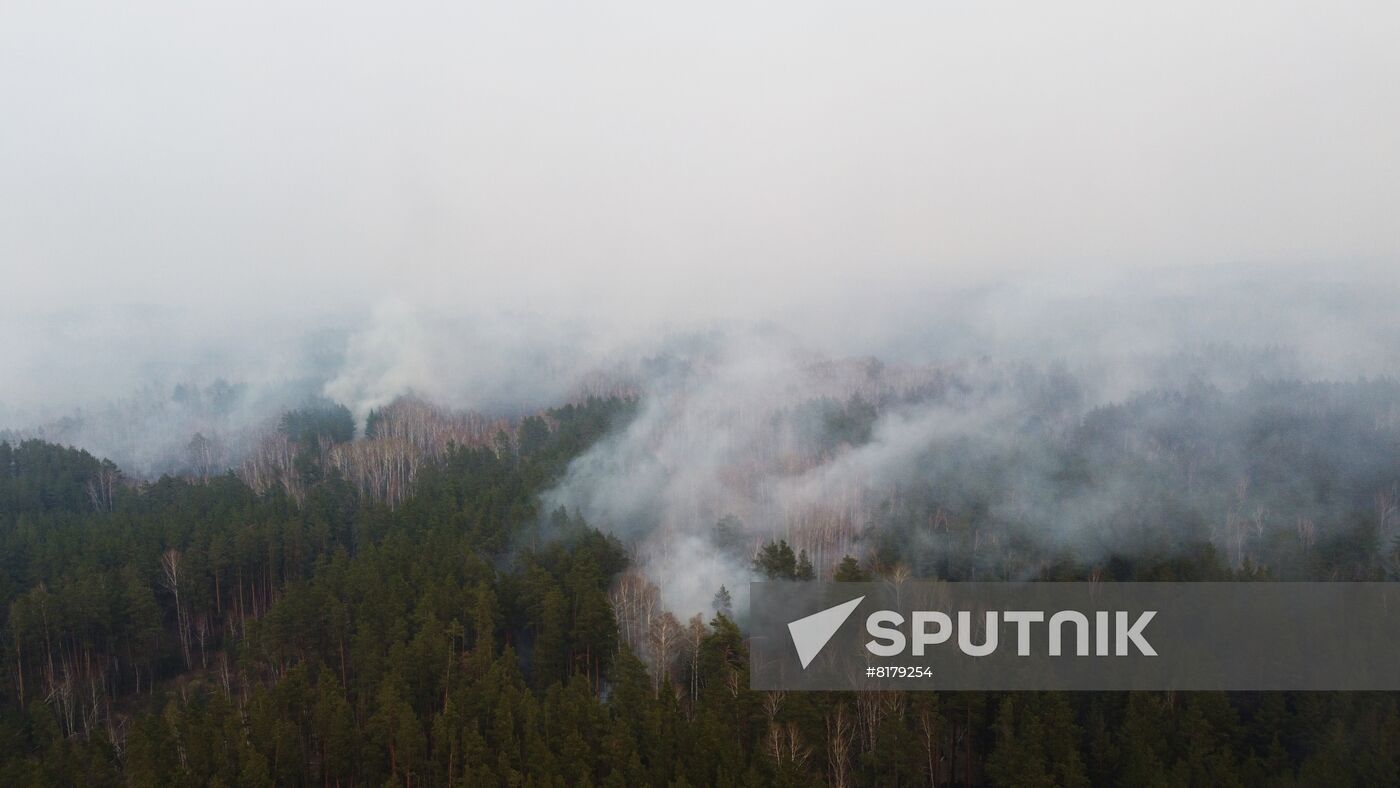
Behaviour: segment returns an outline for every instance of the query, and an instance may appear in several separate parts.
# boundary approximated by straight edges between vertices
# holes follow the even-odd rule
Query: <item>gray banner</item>
[[[751,688],[763,690],[1400,690],[1400,583],[958,583],[910,581],[901,583],[755,583],[751,585]]]

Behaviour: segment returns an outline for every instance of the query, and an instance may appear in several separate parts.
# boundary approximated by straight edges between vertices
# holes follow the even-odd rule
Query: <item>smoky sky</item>
[[[799,3],[182,3],[9,2],[0,13],[0,331],[0,402],[13,409],[68,402],[182,376],[256,378],[323,363],[321,348],[394,348],[450,318],[464,321],[442,348],[521,348],[543,341],[565,355],[592,359],[671,327],[712,322],[771,322],[822,340],[920,341],[912,317],[967,304],[946,294],[1008,281],[1053,286],[1105,277],[1131,285],[1135,271],[1241,265],[1327,278],[1345,267],[1381,279],[1400,254],[1400,97],[1400,13],[1392,3]],[[332,372],[331,392],[375,403],[397,391]],[[431,379],[439,363],[432,352],[406,366]],[[348,370],[405,367],[371,357]]]

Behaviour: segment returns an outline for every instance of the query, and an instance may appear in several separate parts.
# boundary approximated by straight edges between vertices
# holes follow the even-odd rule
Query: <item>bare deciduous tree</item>
[[[177,617],[177,630],[180,640],[186,669],[192,667],[189,646],[189,633],[181,597],[182,555],[176,548],[169,548],[161,555],[161,581],[164,588],[171,593],[175,601]]]
[[[832,711],[828,713],[826,718],[827,734],[828,772],[830,784],[834,788],[848,788],[851,784],[850,761],[855,730],[846,705],[842,702]]]
[[[89,480],[86,486],[87,493],[95,511],[102,513],[109,513],[114,511],[116,490],[120,482],[121,474],[116,465],[109,461],[104,461],[93,479]]]
[[[654,618],[648,639],[650,647],[649,652],[655,677],[655,690],[658,695],[663,682],[671,676],[673,664],[681,646],[685,632],[674,615],[669,612],[665,612]]]

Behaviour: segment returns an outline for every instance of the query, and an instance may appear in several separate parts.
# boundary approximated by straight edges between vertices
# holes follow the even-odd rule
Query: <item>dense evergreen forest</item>
[[[642,786],[879,785],[1400,785],[1400,707],[1394,694],[1263,693],[761,693],[748,690],[745,634],[721,591],[710,615],[664,630],[677,641],[666,670],[628,646],[608,594],[629,566],[628,547],[568,511],[541,512],[540,496],[580,454],[634,413],[635,399],[589,399],[532,416],[471,445],[451,445],[415,471],[411,492],[387,498],[345,478],[334,447],[353,442],[354,423],[336,408],[291,413],[281,422],[295,477],[254,488],[233,473],[138,483],[84,452],[33,440],[0,448],[0,785]],[[1000,463],[975,464],[943,479],[957,490],[930,485],[883,507],[862,560],[842,559],[834,578],[857,581],[879,575],[1137,579],[1391,579],[1390,499],[1376,493],[1397,478],[1395,385],[1361,384],[1338,388],[1295,385],[1251,392],[1252,419],[1237,418],[1238,400],[1212,395],[1156,395],[1092,412],[1055,458],[1064,490],[1091,488],[1105,467],[1139,475],[1146,489],[1167,488],[1177,472],[1199,501],[1240,495],[1212,463],[1237,462],[1218,449],[1224,440],[1249,449],[1250,499],[1268,498],[1298,520],[1293,534],[1256,529],[1243,506],[1235,541],[1212,533],[1199,515],[1164,493],[1114,517],[1148,530],[1164,520],[1186,524],[1141,550],[1082,561],[1069,551],[1045,554],[1007,525],[995,550],[986,547]],[[813,577],[811,557],[775,540],[753,557],[756,576]],[[848,442],[869,437],[870,406],[855,401],[832,411]],[[1148,432],[1156,439],[1152,463],[1127,448]],[[715,525],[716,541],[732,540],[737,524],[729,517]],[[931,511],[940,512],[937,550],[927,537]],[[1191,432],[1162,414],[1190,412]]]

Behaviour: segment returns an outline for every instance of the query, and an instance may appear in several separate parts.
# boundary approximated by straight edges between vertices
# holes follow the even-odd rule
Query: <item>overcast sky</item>
[[[95,333],[147,319],[143,345],[195,346],[254,316],[287,322],[293,308],[356,311],[392,297],[466,311],[484,305],[629,314],[637,319],[779,314],[846,298],[1044,272],[1237,263],[1284,265],[1394,264],[1400,254],[1400,5],[1390,2],[909,2],[627,3],[89,2],[6,0],[0,17],[0,273],[9,369],[41,376],[54,353],[80,355],[84,332],[54,338],[35,316],[115,310]],[[171,339],[147,309],[195,310],[209,332]]]

